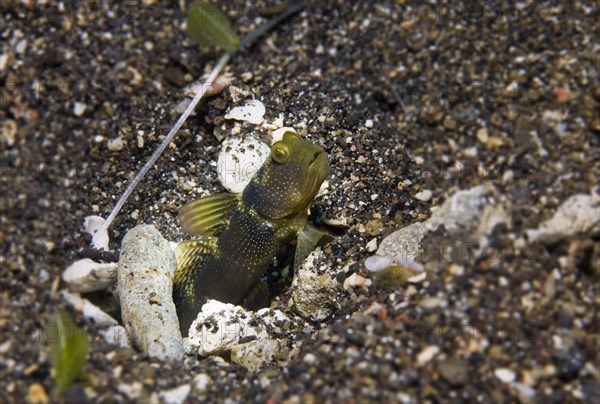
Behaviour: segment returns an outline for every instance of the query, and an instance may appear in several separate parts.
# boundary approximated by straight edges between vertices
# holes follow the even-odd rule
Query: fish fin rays
[[[189,234],[203,236],[218,236],[228,224],[231,216],[241,198],[241,194],[221,193],[197,199],[188,203],[179,209],[178,214],[182,230]]]
[[[319,246],[322,246],[334,240],[335,236],[328,232],[317,228],[309,224],[307,224],[303,229],[297,232],[297,240],[296,251],[294,259],[294,268],[298,268],[315,248]]]
[[[175,294],[189,296],[193,295],[194,281],[206,257],[217,250],[217,237],[203,237],[197,239],[185,240],[178,244],[175,253],[177,265],[173,280],[174,290]]]

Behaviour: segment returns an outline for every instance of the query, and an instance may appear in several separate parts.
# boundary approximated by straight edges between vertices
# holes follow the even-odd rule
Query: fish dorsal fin
[[[202,237],[197,239],[185,240],[178,244],[175,253],[177,265],[173,280],[174,290],[176,295],[184,294],[189,295],[193,293],[193,286],[197,273],[201,268],[205,258],[217,249],[217,243],[218,239],[215,237]]]
[[[297,232],[297,240],[296,251],[294,261],[294,268],[298,268],[308,256],[317,246],[321,246],[335,239],[335,236],[324,230],[319,229],[307,223],[305,227]]]
[[[216,236],[221,233],[228,223],[233,212],[241,198],[241,194],[224,193],[220,193],[192,201],[180,208],[178,214],[182,230],[187,233],[194,235],[209,236]]]

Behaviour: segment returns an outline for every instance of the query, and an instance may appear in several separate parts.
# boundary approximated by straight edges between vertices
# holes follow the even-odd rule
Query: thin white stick
[[[154,152],[150,158],[135,177],[117,202],[110,214],[98,232],[100,235],[108,229],[128,198],[136,187],[153,165],[171,141],[174,136],[202,98],[208,89],[213,84],[223,68],[226,64],[231,56],[228,51],[222,55],[204,83],[194,97],[186,109],[181,115],[175,124],[168,133],[158,148]]]

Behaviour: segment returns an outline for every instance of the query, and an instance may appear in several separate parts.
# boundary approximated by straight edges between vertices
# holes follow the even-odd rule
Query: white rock
[[[344,280],[343,287],[346,290],[350,290],[354,288],[361,288],[365,289],[372,285],[371,279],[366,278],[356,273],[353,273]]]
[[[92,235],[92,239],[91,246],[97,249],[102,250],[108,251],[109,237],[107,231],[99,232],[101,228],[105,221],[101,216],[87,216],[84,220],[84,231]]]
[[[422,282],[427,278],[427,274],[426,272],[422,272],[422,273],[413,276],[409,278],[408,277],[408,282],[413,283],[418,283]]]
[[[273,125],[278,128],[282,128],[284,125],[284,114],[282,113],[273,121]]]
[[[233,119],[242,121],[246,121],[255,124],[259,124],[263,122],[263,118],[266,111],[264,104],[258,100],[248,100],[244,105],[235,107],[230,110],[224,117],[226,119]]]
[[[426,189],[416,193],[415,198],[421,201],[426,202],[432,199],[433,193],[431,190],[427,189]]]
[[[125,328],[120,325],[116,325],[108,328],[104,330],[100,330],[100,334],[104,339],[107,343],[112,344],[118,346],[122,348],[126,348],[130,347],[130,343]]]
[[[131,400],[135,400],[139,398],[143,391],[143,384],[136,381],[130,384],[121,383],[117,386],[117,390]]]
[[[394,264],[394,257],[390,256],[385,256],[375,255],[367,258],[364,263],[365,268],[371,272],[377,272],[390,266]]]
[[[87,108],[86,104],[78,102],[75,102],[73,105],[73,113],[74,115],[79,117],[83,115],[85,112]]]
[[[282,140],[283,136],[286,132],[290,132],[297,133],[297,132],[294,128],[290,127],[282,127],[272,132],[272,144],[273,144],[281,140]]]
[[[169,244],[152,225],[138,225],[129,231],[123,239],[118,267],[118,289],[123,322],[128,333],[136,347],[150,356],[165,360],[181,360],[184,355],[183,345],[174,303],[172,299],[172,280],[176,266],[175,255]]]
[[[543,223],[536,229],[531,229],[526,231],[529,241],[539,241],[545,243],[553,243],[577,234],[583,234],[598,233],[600,230],[600,198],[594,195],[578,194],[570,197],[559,206],[553,217]]]
[[[259,339],[264,339],[268,338],[267,328],[281,321],[289,321],[286,315],[280,311],[263,310],[256,312],[245,311],[242,307],[213,300],[208,300],[190,327],[186,350],[190,354],[204,356],[219,354],[229,351],[243,338],[252,337]]]
[[[315,363],[317,359],[315,355],[314,354],[309,352],[310,353],[305,354],[303,360],[305,362],[309,364],[313,364]]]
[[[124,383],[117,385],[117,390],[122,394],[126,395],[128,399],[133,400],[140,398],[144,389],[144,385],[139,382],[134,382],[130,384]]]
[[[229,192],[236,193],[241,193],[264,162],[270,155],[270,147],[265,143],[252,136],[247,136],[243,138],[232,138],[224,141],[217,162],[217,169],[218,177],[221,183]]]
[[[438,346],[429,346],[425,348],[417,355],[417,363],[421,366],[427,363],[433,359],[433,357],[438,354],[440,350]]]
[[[125,144],[123,140],[120,136],[115,138],[108,141],[107,143],[107,147],[109,151],[119,151],[123,149],[125,145]]]
[[[372,252],[376,250],[378,245],[377,240],[377,238],[373,238],[373,239],[369,241],[366,245],[366,249],[367,251]]]
[[[378,272],[393,265],[398,265],[406,267],[416,272],[423,272],[425,268],[421,264],[415,261],[408,259],[400,259],[396,257],[390,256],[385,256],[375,255],[367,258],[364,263],[365,268],[371,272]]]
[[[501,381],[504,383],[509,383],[513,382],[516,378],[516,376],[515,372],[510,369],[506,368],[499,368],[494,371],[494,375]]]
[[[317,249],[311,253],[295,272],[291,287],[291,297],[292,303],[296,310],[302,317],[311,321],[321,321],[330,316],[337,307],[336,298],[336,292],[339,288],[339,284],[335,279],[335,275],[326,264],[319,265],[319,261],[324,258],[321,249]]]
[[[419,223],[414,223],[389,235],[380,244],[377,255],[392,256],[405,261],[413,261],[421,253],[428,253],[422,245],[423,238],[430,232],[436,231],[442,224],[448,232],[459,240],[466,240],[473,239],[478,241],[492,230],[497,223],[510,223],[510,217],[503,205],[498,202],[499,195],[495,187],[491,183],[458,192],[446,201],[442,206],[435,210],[427,221]],[[438,257],[447,253],[438,246],[428,246],[427,248],[438,249],[433,251]]]
[[[251,371],[255,371],[261,368],[263,365],[275,362],[277,356],[281,349],[281,343],[275,339],[262,339],[252,341],[242,344],[235,345],[231,350],[231,361],[245,367]]]
[[[71,305],[76,310],[82,313],[83,317],[89,322],[102,328],[119,325],[117,321],[87,299],[83,298],[77,293],[72,293],[63,289],[61,295],[65,301]]]
[[[234,103],[236,103],[245,98],[251,95],[251,92],[235,86],[231,85],[229,88],[229,92],[231,96]]]
[[[533,399],[536,395],[536,390],[529,386],[523,383],[513,382],[508,384],[510,385],[509,386],[516,391],[524,402],[528,402],[528,401]]]
[[[69,290],[73,291],[85,293],[104,289],[114,284],[117,280],[117,263],[99,263],[89,259],[82,259],[75,262],[65,269],[62,274],[62,278],[65,282]]]
[[[8,71],[9,60],[9,56],[7,53],[3,53],[1,54],[0,55],[0,72],[5,72],[7,69]]]
[[[194,380],[194,387],[197,393],[205,393],[207,390],[212,381],[210,376],[209,375],[204,373],[200,373],[195,376],[193,382]]]
[[[430,296],[432,297],[426,297],[422,299],[419,303],[419,306],[423,308],[428,309],[442,308],[447,306],[447,302],[444,300],[438,297]]]
[[[159,393],[160,397],[165,404],[180,404],[184,402],[188,396],[191,390],[191,386],[189,384],[185,384],[170,390],[166,390]]]

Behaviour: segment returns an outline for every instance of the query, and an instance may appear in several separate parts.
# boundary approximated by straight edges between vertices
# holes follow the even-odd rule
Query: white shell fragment
[[[281,140],[282,140],[283,136],[286,132],[290,132],[297,133],[297,131],[292,127],[282,127],[272,132],[272,144],[273,144]]]
[[[538,229],[531,229],[526,231],[529,241],[539,241],[545,243],[552,243],[579,233],[583,234],[600,232],[600,198],[592,195],[578,194],[572,196],[562,203],[552,218],[542,223]]]
[[[191,391],[191,384],[185,384],[169,390],[161,391],[159,395],[163,402],[169,404],[180,404],[184,403],[188,396]]]
[[[207,356],[221,353],[230,349],[237,344],[242,338],[253,337],[260,339],[267,338],[268,334],[264,325],[254,321],[254,316],[239,306],[220,302],[215,300],[210,300],[203,306],[201,311],[190,327],[187,350],[188,352],[202,356]]]
[[[432,345],[425,348],[417,354],[417,365],[422,366],[430,361],[438,354],[440,350],[438,346]]]
[[[108,251],[109,237],[107,231],[100,233],[98,232],[106,220],[101,217],[92,215],[93,216],[87,216],[84,220],[84,231],[92,235],[92,239],[91,246],[100,250]]]
[[[115,325],[100,331],[100,334],[104,339],[107,343],[123,348],[130,348],[129,338],[128,337],[125,328],[120,325]]]
[[[277,328],[279,324],[283,324],[290,320],[282,311],[265,309],[254,312],[245,311],[242,307],[213,300],[208,300],[190,327],[187,341],[186,350],[189,354],[195,355],[206,356],[228,352],[246,338],[253,338],[261,341],[269,337],[268,330]],[[240,362],[242,356],[246,356],[240,353]]]
[[[392,256],[387,256],[375,255],[367,258],[364,263],[365,268],[371,272],[378,272],[393,265],[400,265],[408,268],[416,272],[423,272],[425,268],[421,264],[415,261],[408,259],[400,259],[396,257]]]
[[[247,136],[243,138],[231,138],[224,141],[217,162],[217,171],[219,179],[224,188],[233,193],[241,193],[246,186],[270,154],[270,148],[267,144],[252,136]]]
[[[138,225],[127,233],[123,239],[118,267],[118,289],[121,307],[122,320],[129,335],[136,347],[151,356],[164,360],[181,360],[184,355],[183,345],[174,303],[172,299],[172,280],[176,266],[175,255],[169,244],[152,225]]]
[[[64,290],[61,293],[62,298],[76,310],[82,313],[83,317],[89,322],[102,328],[114,326],[118,325],[118,322],[108,314],[92,303],[88,299],[82,298],[78,293],[74,293]]]
[[[516,378],[516,374],[513,370],[506,368],[499,368],[494,371],[494,375],[501,381],[504,383],[509,383],[513,382]]]
[[[99,263],[89,259],[81,259],[70,265],[62,274],[62,278],[65,282],[69,290],[85,293],[104,289],[114,284],[117,280],[117,263]]]
[[[266,110],[264,105],[261,101],[257,100],[248,100],[244,105],[235,107],[230,110],[224,117],[226,119],[231,119],[243,121],[246,121],[253,124],[259,124],[263,122],[264,116]]]
[[[233,75],[226,73],[218,76],[214,82],[210,83],[205,80],[209,77],[206,75],[201,78],[193,83],[189,85],[184,89],[184,93],[186,97],[194,98],[197,93],[201,91],[205,91],[204,97],[214,96],[224,91],[228,87],[229,87],[234,80]]]

